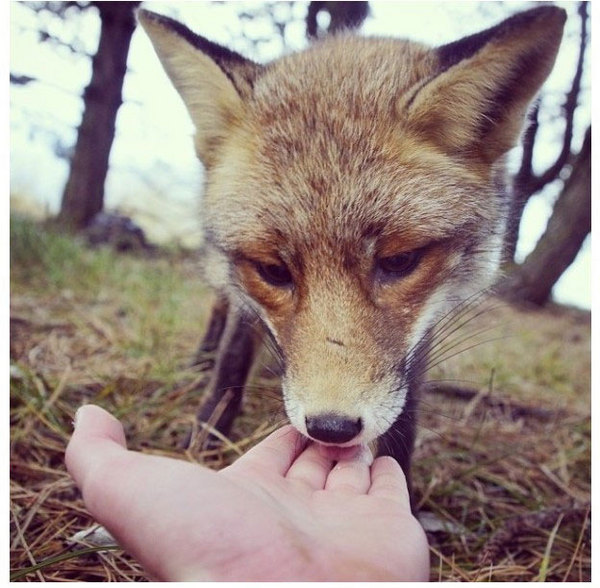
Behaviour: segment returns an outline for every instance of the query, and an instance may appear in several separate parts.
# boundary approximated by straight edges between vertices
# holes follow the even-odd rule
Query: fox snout
[[[346,445],[367,444],[379,437],[395,422],[405,405],[409,375],[406,368],[411,362],[402,360],[408,350],[406,330],[401,323],[397,324],[395,340],[387,317],[388,328],[384,330],[387,312],[369,308],[356,292],[354,298],[346,292],[338,304],[323,293],[301,313],[285,317],[291,328],[279,331],[272,325],[285,362],[285,370],[282,380],[282,389],[286,412],[292,424],[302,433],[317,442],[328,445]],[[347,301],[355,299],[355,308]]]
[[[315,441],[329,445],[367,444],[383,434],[396,419],[404,404],[404,390],[365,384],[361,387],[349,381],[345,382],[341,387],[333,382],[323,383],[312,385],[298,385],[286,377],[283,384],[283,393],[286,411],[291,422],[300,432]]]

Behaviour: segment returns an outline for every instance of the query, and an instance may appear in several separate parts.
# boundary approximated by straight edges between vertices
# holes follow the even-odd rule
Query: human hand
[[[192,463],[128,451],[121,423],[98,406],[84,406],[78,411],[75,430],[66,452],[67,468],[82,492],[87,509],[150,574],[159,580],[268,581],[310,581],[427,580],[429,569],[428,546],[423,530],[411,513],[404,475],[396,462],[390,457],[377,458],[370,467],[364,454],[335,464],[320,453],[316,445],[305,446],[304,438],[290,425],[275,432],[220,473]]]

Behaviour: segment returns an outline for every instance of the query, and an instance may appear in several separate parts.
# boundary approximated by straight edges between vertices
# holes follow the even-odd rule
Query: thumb
[[[75,416],[75,429],[71,439],[66,449],[65,460],[67,468],[79,488],[83,489],[86,478],[100,465],[126,450],[126,442],[124,432],[121,423],[102,408],[94,405],[85,405],[80,407]]]

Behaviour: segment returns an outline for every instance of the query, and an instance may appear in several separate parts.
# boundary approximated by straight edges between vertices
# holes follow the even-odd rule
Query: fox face
[[[216,288],[263,320],[278,345],[284,364],[282,386],[287,416],[299,431],[321,443],[344,446],[370,442],[387,432],[405,412],[426,364],[427,345],[436,323],[457,304],[491,284],[500,261],[508,203],[504,189],[504,155],[518,140],[530,102],[551,70],[560,42],[565,15],[559,8],[541,7],[512,17],[491,29],[437,49],[406,41],[339,35],[266,65],[258,65],[195,34],[173,20],[142,10],[138,16],[196,125],[196,150],[207,171],[203,202],[208,278]]]
[[[238,155],[212,176],[204,200],[209,243],[216,245],[212,266],[225,279],[216,285],[229,290],[264,320],[275,338],[285,360],[283,391],[288,417],[299,430],[311,436],[310,423],[328,414],[328,426],[333,428],[332,415],[340,415],[340,422],[354,423],[347,434],[360,430],[346,442],[369,441],[381,435],[403,410],[408,390],[411,363],[416,361],[418,345],[439,316],[460,299],[485,286],[498,262],[503,222],[503,202],[488,189],[489,178],[481,177],[442,154],[396,131],[373,136],[372,116],[364,119],[356,130],[327,119],[332,109],[329,104],[318,114],[325,123],[293,149],[284,149],[298,121],[281,117],[263,133],[249,130],[241,143],[247,149],[246,162]],[[341,432],[311,434],[325,441],[345,439]],[[351,141],[346,133],[357,135]]]

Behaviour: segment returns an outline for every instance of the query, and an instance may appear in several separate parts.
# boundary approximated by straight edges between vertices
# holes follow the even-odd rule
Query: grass
[[[119,255],[107,249],[90,249],[77,240],[56,233],[46,226],[15,218],[11,224],[11,568],[17,579],[36,581],[130,581],[147,579],[137,563],[121,551],[91,549],[71,541],[73,534],[94,524],[63,466],[64,449],[71,432],[73,413],[84,401],[103,405],[124,421],[130,448],[203,463],[213,468],[222,468],[272,430],[282,414],[275,392],[279,383],[265,371],[256,372],[230,440],[219,449],[182,449],[184,439],[194,430],[196,414],[210,371],[189,366],[212,305],[212,298],[200,279],[197,262],[192,255],[168,250],[151,256]],[[472,346],[431,370],[431,384],[423,394],[413,476],[417,497],[431,546],[432,580],[522,581],[591,580],[590,511],[590,313],[555,307],[529,313],[493,303],[490,309],[466,323],[460,332],[463,343],[446,351],[446,357]]]

